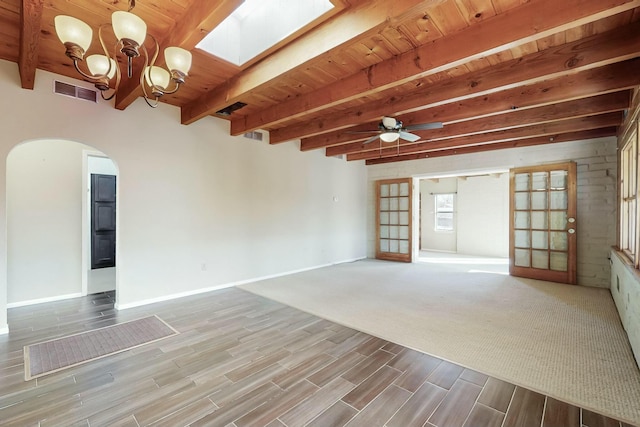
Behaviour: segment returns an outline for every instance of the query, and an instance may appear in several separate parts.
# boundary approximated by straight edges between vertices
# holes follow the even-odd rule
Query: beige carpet
[[[608,290],[573,286],[517,278],[495,273],[505,267],[488,265],[440,264],[405,264],[371,260],[362,260],[245,285],[241,288],[327,319],[405,346],[416,349],[574,404],[635,424],[640,424],[640,374]]]

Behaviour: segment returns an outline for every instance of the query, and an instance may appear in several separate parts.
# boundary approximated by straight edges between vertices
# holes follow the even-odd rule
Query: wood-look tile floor
[[[459,427],[588,427],[629,426],[615,420],[436,358],[334,323],[238,289],[228,289],[120,312],[113,309],[113,294],[98,294],[66,301],[12,309],[9,313],[10,335],[0,336],[0,425],[5,426],[210,426],[233,427],[257,426],[280,427],[316,426]],[[182,333],[155,343],[30,381],[24,382],[23,346],[29,344],[142,317],[154,313]]]

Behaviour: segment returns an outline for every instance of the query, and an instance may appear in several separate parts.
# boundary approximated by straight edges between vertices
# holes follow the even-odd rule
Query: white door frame
[[[93,172],[89,170],[89,157],[97,157],[109,159],[113,162],[116,169],[116,176],[118,176],[117,171],[117,166],[113,160],[102,152],[89,150],[83,150],[82,169],[82,207],[83,211],[81,224],[82,230],[82,248],[81,263],[82,267],[81,278],[81,291],[83,296],[88,295],[88,272],[90,268],[91,246],[91,229],[90,182],[89,175]],[[116,223],[119,224],[119,188],[118,181],[116,181]],[[116,260],[118,259],[119,246],[118,231],[118,227],[116,224]],[[116,290],[118,286],[118,276],[116,271]]]

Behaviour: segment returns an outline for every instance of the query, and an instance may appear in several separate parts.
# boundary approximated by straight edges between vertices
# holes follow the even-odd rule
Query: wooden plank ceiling
[[[242,0],[138,0],[134,12],[146,21],[150,32],[162,46],[177,44],[192,51],[194,64],[185,85],[176,94],[164,96],[162,101],[180,107],[183,124],[189,124],[239,101],[248,105],[226,117],[233,136],[257,129],[269,131],[271,144],[300,139],[301,151],[322,149],[330,156],[343,154],[349,160],[376,164],[615,135],[630,104],[631,90],[640,83],[640,0],[333,0],[338,10],[332,17],[289,39],[284,45],[241,67],[231,65],[194,47],[203,37],[239,5]],[[0,0],[0,58],[18,63],[23,88],[33,88],[36,68],[71,77],[78,77],[55,33],[53,21],[58,13],[78,17],[95,28],[109,21],[111,12],[129,7],[124,0]],[[444,128],[412,132],[420,136],[418,142],[399,141],[385,145],[379,139],[368,143],[383,116],[393,116],[407,125],[442,121]],[[124,110],[142,93],[135,79],[124,79],[113,106]]]

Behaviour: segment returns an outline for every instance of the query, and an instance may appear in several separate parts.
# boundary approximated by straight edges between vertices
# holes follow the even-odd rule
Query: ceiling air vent
[[[54,81],[54,91],[55,93],[71,97],[90,101],[97,102],[97,91],[89,89],[58,81]]]
[[[244,133],[244,137],[250,139],[252,139],[258,141],[262,141],[263,139],[263,135],[261,132],[254,131],[250,132]]]
[[[240,109],[247,105],[246,103],[241,102],[237,102],[235,103],[230,105],[216,112],[217,115],[224,116],[229,116],[231,113]]]

